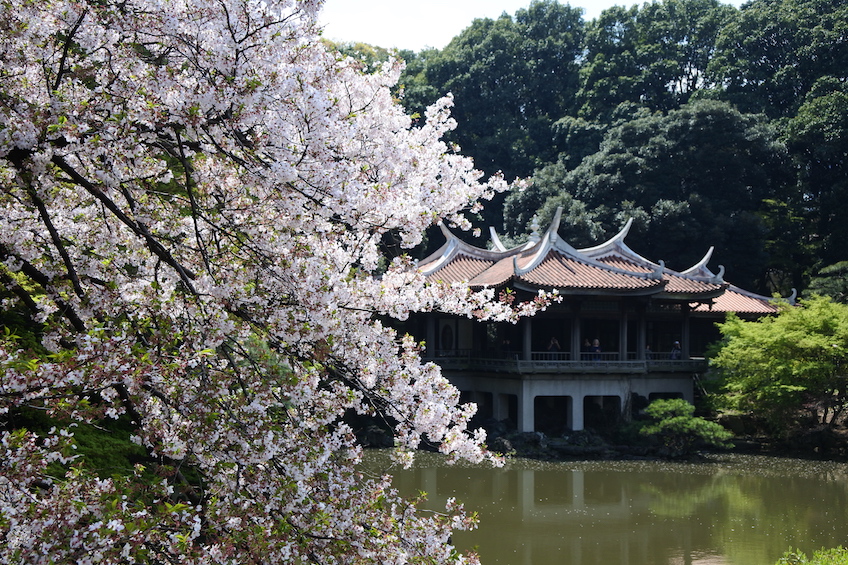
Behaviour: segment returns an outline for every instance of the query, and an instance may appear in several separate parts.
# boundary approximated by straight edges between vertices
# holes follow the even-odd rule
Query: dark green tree
[[[808,237],[819,267],[848,260],[848,252],[844,243],[848,240],[848,136],[848,87],[843,81],[830,77],[818,82],[799,109],[796,115],[789,119],[786,129],[786,142],[795,159],[799,177],[799,190],[795,197],[795,205],[808,229]]]
[[[764,112],[772,117],[792,116],[803,102],[804,98],[819,78],[829,76],[845,79],[848,74],[848,5],[842,0],[755,0],[744,5],[734,20],[724,27],[717,40],[717,52],[710,62],[709,71],[713,81],[722,86],[717,95],[730,101],[744,112]]]
[[[428,48],[416,53],[408,50],[401,50],[398,54],[404,61],[406,65],[399,82],[396,88],[402,104],[406,110],[420,117],[424,109],[445,93],[441,93],[436,85],[429,83],[426,71],[429,59],[439,56],[439,50],[432,48]]]
[[[826,267],[817,272],[811,279],[804,294],[808,296],[820,295],[827,296],[836,301],[844,304],[848,304],[848,261],[843,261]]]
[[[423,71],[426,80],[418,80],[419,85],[426,84],[427,88],[406,95],[403,102],[410,112],[421,112],[432,100],[428,96],[452,93],[455,101],[454,116],[459,124],[451,139],[473,158],[478,167],[489,174],[502,170],[508,179],[529,176],[538,164],[553,160],[551,124],[572,109],[574,94],[577,88],[577,67],[582,45],[583,23],[581,10],[550,0],[534,0],[527,9],[518,10],[514,18],[504,13],[499,19],[477,19],[440,52],[427,54]],[[401,82],[407,83],[411,72],[421,73],[416,66],[402,77]]]
[[[723,25],[733,17],[734,8],[714,0],[665,0],[628,8],[617,6],[605,10],[598,18],[587,25],[585,62],[580,69],[581,87],[578,95],[581,117],[606,121],[619,105],[626,102],[636,103],[652,110],[668,111],[685,103],[694,92],[707,86],[705,72],[715,47],[715,40]]]
[[[716,246],[719,259],[736,284],[750,287],[762,282],[767,264],[764,248],[767,235],[762,217],[768,199],[782,198],[791,174],[785,147],[776,140],[777,134],[761,116],[741,114],[727,104],[709,101],[698,101],[666,114],[646,114],[609,129],[599,151],[587,157],[573,171],[559,163],[540,170],[533,178],[533,186],[520,193],[511,194],[508,200],[508,217],[518,217],[525,225],[513,225],[515,233],[526,230],[526,223],[551,198],[564,192],[583,203],[594,221],[602,223],[608,236],[618,230],[629,215],[636,219],[627,243],[645,256],[665,260],[670,267],[684,269],[699,260],[710,246]]]

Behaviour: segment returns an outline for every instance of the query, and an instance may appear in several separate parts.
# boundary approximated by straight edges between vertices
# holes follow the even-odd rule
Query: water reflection
[[[809,553],[822,547],[848,546],[848,465],[763,457],[724,456],[702,464],[674,464],[650,462],[589,462],[553,464],[523,460],[510,461],[503,469],[446,466],[439,456],[423,453],[412,470],[394,472],[397,486],[405,495],[427,492],[429,508],[442,509],[447,498],[454,496],[481,515],[480,529],[456,535],[454,541],[460,549],[477,548],[484,565],[602,565],[773,565],[787,548],[798,548]],[[368,464],[376,468],[388,466],[385,453],[370,453]]]

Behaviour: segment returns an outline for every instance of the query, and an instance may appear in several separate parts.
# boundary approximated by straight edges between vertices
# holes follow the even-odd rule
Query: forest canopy
[[[447,136],[489,174],[502,170],[507,179],[529,177],[532,186],[489,202],[476,221],[481,228],[495,227],[508,238],[524,238],[534,215],[547,218],[560,204],[567,210],[563,236],[581,246],[615,234],[629,217],[633,217],[632,244],[641,254],[685,270],[711,246],[733,282],[767,294],[804,290],[821,270],[846,260],[848,201],[848,4],[837,0],[753,0],[738,8],[713,0],[669,0],[611,7],[587,22],[579,9],[553,0],[535,0],[525,9],[493,19],[479,18],[442,49],[399,53],[408,64],[401,78],[402,102],[409,112],[418,112],[436,96],[453,93],[458,127]]]

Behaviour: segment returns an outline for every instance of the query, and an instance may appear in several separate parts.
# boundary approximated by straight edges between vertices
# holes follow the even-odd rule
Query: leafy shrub
[[[848,549],[840,547],[832,549],[823,549],[815,552],[809,560],[805,554],[798,551],[787,551],[784,555],[775,565],[848,565]]]
[[[642,427],[640,433],[645,436],[654,436],[662,442],[666,454],[670,457],[681,457],[691,454],[702,444],[723,448],[728,448],[733,445],[729,441],[733,435],[719,424],[694,416],[694,406],[682,399],[659,399],[652,402],[645,410],[645,414],[653,420]]]

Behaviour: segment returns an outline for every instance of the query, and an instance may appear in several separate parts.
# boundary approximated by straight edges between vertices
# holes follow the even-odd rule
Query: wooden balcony
[[[654,353],[651,359],[637,359],[636,353],[628,353],[625,360],[617,353],[580,353],[573,355],[568,352],[531,352],[529,359],[524,359],[520,352],[492,352],[458,349],[454,350],[439,350],[434,357],[424,357],[424,361],[434,361],[446,370],[500,372],[520,374],[543,373],[577,373],[581,374],[604,373],[623,373],[636,374],[659,373],[701,373],[707,371],[708,363],[704,358],[677,360],[670,359],[670,353]]]

